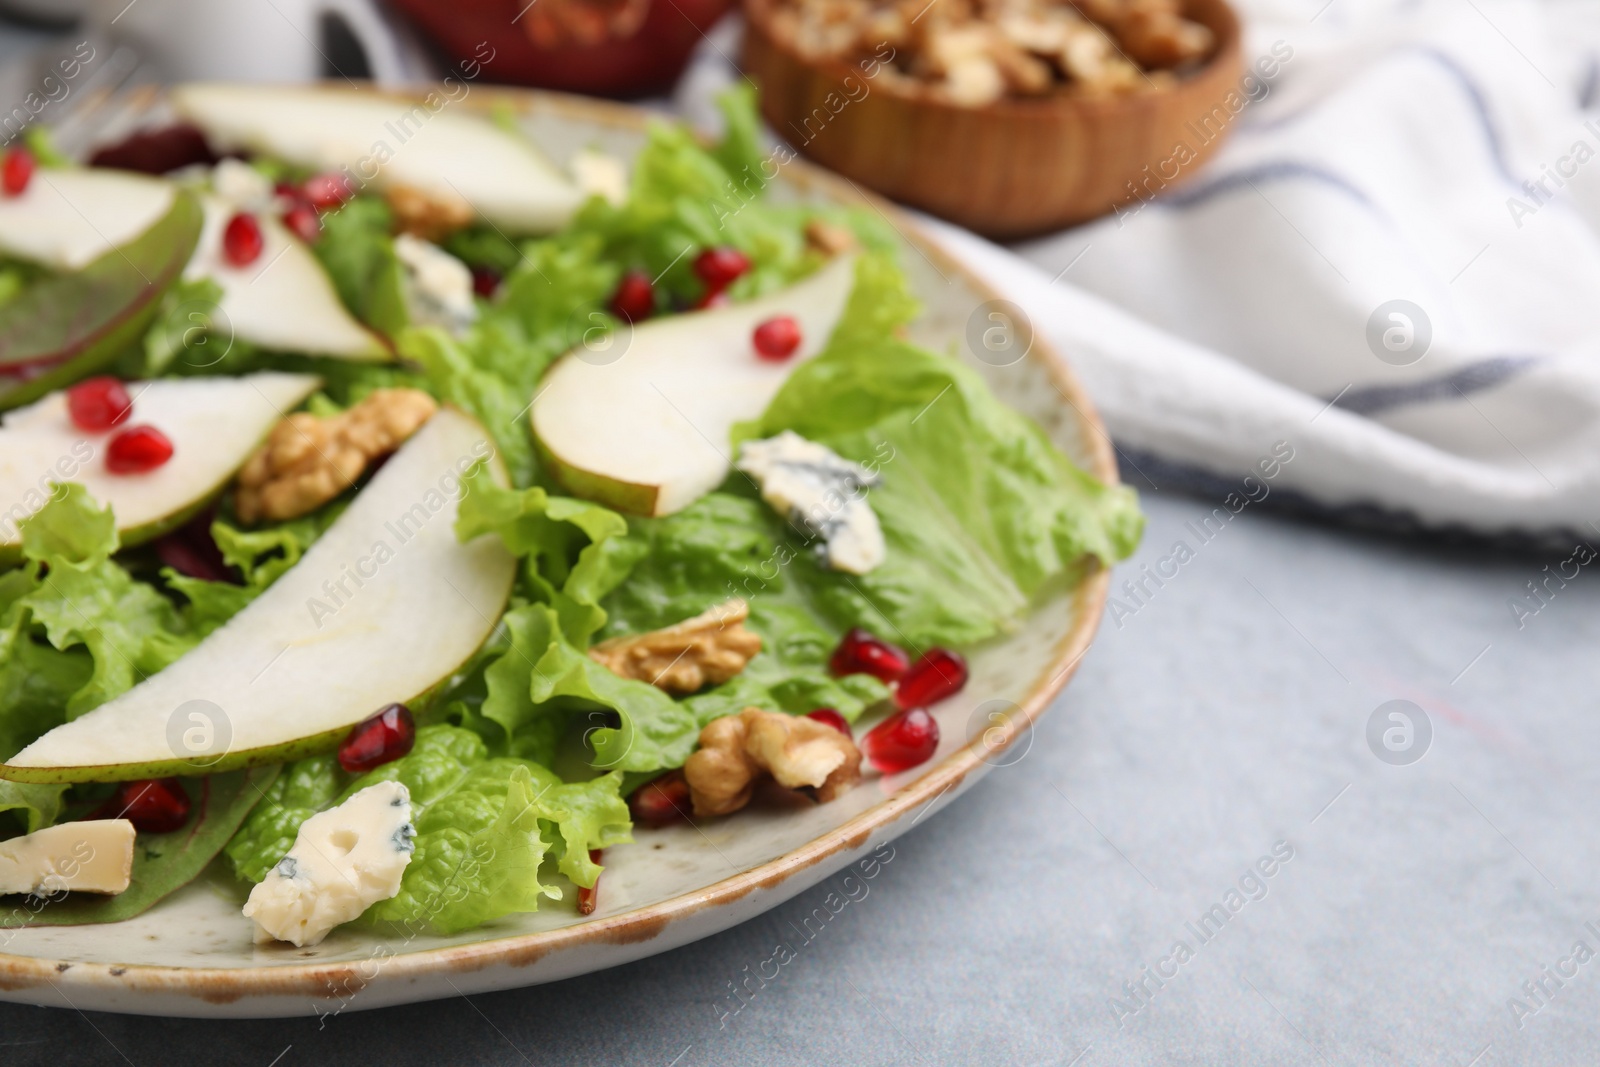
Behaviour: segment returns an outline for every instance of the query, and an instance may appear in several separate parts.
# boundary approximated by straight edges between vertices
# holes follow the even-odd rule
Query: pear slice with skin
[[[202,209],[193,195],[179,190],[166,198],[167,210],[134,239],[107,249],[82,267],[36,279],[12,299],[0,305],[0,409],[23,404],[99,369],[140,338],[158,311],[163,298],[190,259],[202,227]],[[122,187],[113,181],[111,192]],[[72,225],[62,217],[65,230]]]
[[[543,379],[531,408],[532,429],[542,461],[566,491],[629,513],[660,516],[678,511],[721,484],[731,468],[730,433],[736,423],[759,417],[794,367],[823,348],[853,288],[855,257],[842,256],[790,288],[738,305],[648,321],[617,340],[622,354],[608,359],[578,348],[560,358]],[[779,363],[758,358],[751,339],[756,325],[781,314],[798,320],[802,340],[795,354]]]
[[[0,254],[62,271],[75,271],[144,233],[171,209],[177,187],[163,179],[121,171],[98,169],[40,169],[36,170],[22,194],[0,197]]]
[[[80,482],[95,500],[112,508],[123,546],[140,543],[182,524],[221,491],[282,416],[295,408],[321,384],[317,377],[299,374],[261,373],[238,378],[185,378],[126,383],[134,404],[130,423],[151,425],[166,435],[175,447],[172,457],[159,468],[143,474],[113,474],[105,466],[106,445],[113,433],[88,433],[75,426],[68,413],[66,393],[56,392],[31,405],[6,414],[0,426],[0,563],[14,562],[20,555],[20,521],[46,504],[56,483]]]
[[[389,345],[362,324],[345,307],[324,268],[308,247],[274,218],[263,213],[255,216],[263,235],[263,252],[252,262],[240,268],[229,263],[223,253],[223,233],[236,210],[217,198],[203,197],[204,226],[184,277],[212,279],[223,289],[217,330],[269,350],[362,361],[386,361],[394,358]]]
[[[462,474],[485,458],[501,485],[508,481],[486,432],[471,416],[443,407],[390,458],[330,528],[277,582],[177,662],[85,715],[50,731],[0,766],[0,777],[29,782],[115,781],[211,773],[236,767],[284,761],[332,748],[358,723],[391,702],[410,702],[451,676],[483,644],[506,606],[517,562],[493,534],[458,543],[454,528]]]
[[[315,169],[344,171],[360,185],[369,184],[378,191],[406,187],[447,203],[463,204],[480,217],[513,234],[547,234],[566,224],[585,200],[584,194],[529,142],[464,109],[452,96],[435,89],[419,101],[323,88],[197,83],[174,88],[170,98],[175,111],[201,128],[217,150],[249,150]]]

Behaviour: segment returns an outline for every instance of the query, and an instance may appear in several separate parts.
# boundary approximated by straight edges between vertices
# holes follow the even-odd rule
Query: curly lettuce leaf
[[[15,830],[19,833],[29,833],[53,825],[60,815],[64,802],[64,794],[69,787],[65,784],[32,784],[0,780],[0,817],[0,828],[13,829],[6,826],[7,821],[16,823]],[[7,833],[0,836],[11,836]]]
[[[1109,564],[1128,556],[1138,543],[1143,521],[1130,488],[1103,485],[1073,465],[1031,420],[1000,402],[973,369],[902,340],[895,331],[915,309],[900,271],[879,257],[865,256],[846,311],[824,351],[795,370],[759,421],[742,432],[764,437],[791,429],[881,473],[884,482],[867,496],[882,525],[889,552],[884,563],[865,576],[827,571],[809,553],[797,557],[793,575],[824,614],[840,625],[860,625],[915,646],[972,643],[1013,629],[1044,589],[1070,579],[1088,557]]]
[[[477,467],[464,478],[466,489],[456,521],[456,535],[465,542],[483,534],[496,534],[512,553],[523,558],[522,578],[524,590],[532,599],[555,606],[568,639],[583,647],[604,624],[606,617],[598,601],[620,583],[645,549],[627,538],[628,524],[622,516],[601,505],[573,498],[552,496],[539,486],[517,491],[496,486],[485,464]]]
[[[30,613],[55,649],[63,652],[82,645],[93,659],[93,674],[65,702],[66,717],[74,718],[129,689],[138,680],[167,666],[194,645],[199,637],[189,631],[173,603],[152,586],[136,579],[110,558],[120,545],[111,511],[100,507],[80,484],[60,485],[49,503],[20,524],[27,577],[33,588],[16,602]]]
[[[260,881],[291,847],[303,821],[382,780],[405,783],[411,796],[416,849],[396,896],[371,907],[364,919],[445,933],[458,932],[508,914],[536,910],[542,897],[560,898],[562,891],[541,881],[541,868],[552,868],[582,886],[592,886],[601,868],[590,861],[588,852],[631,840],[631,825],[618,773],[568,784],[538,763],[511,757],[491,758],[482,739],[471,731],[439,723],[419,729],[410,754],[352,780],[329,755],[291,763],[226,849],[237,875],[250,882]]]

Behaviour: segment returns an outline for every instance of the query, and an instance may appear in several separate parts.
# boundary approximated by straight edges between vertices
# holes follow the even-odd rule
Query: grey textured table
[[[1568,1064],[1594,1062],[1600,1019],[1600,962],[1571,958],[1576,940],[1600,951],[1594,839],[1600,725],[1592,695],[1600,686],[1600,577],[1582,571],[1521,627],[1507,605],[1549,560],[1375,539],[1247,510],[1205,544],[1192,531],[1212,502],[1151,492],[1147,541],[1118,583],[1187,541],[1195,556],[1166,584],[1105,624],[1078,676],[1036,732],[1027,754],[903,837],[866,898],[848,908],[742,1010],[726,1018],[728,992],[828,891],[826,884],[743,926],[661,957],[556,985],[318,1020],[190,1022],[0,1005],[0,1061],[9,1064],[424,1064],[968,1064]],[[1379,761],[1365,736],[1377,706],[1397,697],[1422,706],[1433,734],[1424,757],[1408,766]],[[1520,987],[1540,979],[1548,993],[1536,1000]]]

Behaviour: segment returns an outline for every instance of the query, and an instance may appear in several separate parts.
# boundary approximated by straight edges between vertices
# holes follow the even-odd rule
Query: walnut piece
[[[385,198],[393,214],[398,231],[436,243],[471,224],[476,216],[471,206],[461,197],[451,194],[443,194],[406,185],[393,185],[386,190]]]
[[[325,418],[298,412],[281,421],[239,472],[234,506],[240,520],[249,525],[260,520],[283,521],[309,513],[353,484],[372,460],[392,452],[433,415],[438,406],[432,397],[420,390],[404,388],[379,389],[343,413]]]
[[[684,767],[695,815],[705,817],[727,814],[745,807],[758,783],[767,775],[786,789],[809,789],[818,802],[829,802],[860,781],[861,752],[847,735],[817,720],[748,707],[738,714],[715,719],[701,731],[698,750],[690,756]]]
[[[858,246],[853,232],[846,227],[820,218],[812,218],[807,221],[804,228],[804,236],[808,248],[828,257],[832,257],[855,250]]]
[[[708,684],[720,684],[739,674],[762,647],[761,637],[744,626],[750,610],[747,602],[735,597],[694,617],[657,631],[610,639],[588,650],[590,657],[622,677],[643,681],[673,694],[692,694]]]

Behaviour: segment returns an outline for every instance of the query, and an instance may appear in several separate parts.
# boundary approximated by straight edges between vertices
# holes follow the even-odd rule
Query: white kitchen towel
[[[1273,484],[1280,497],[1355,521],[1542,541],[1599,531],[1600,447],[1600,109],[1600,5],[1591,0],[1554,4],[1458,0],[1394,3],[1353,0],[1253,0],[1244,4],[1250,62],[1269,57],[1269,79],[1253,74],[1242,84],[1226,142],[1208,165],[1188,174],[1179,151],[1153,164],[1138,201],[1113,216],[1005,250],[954,227],[928,222],[936,237],[1018,304],[1085,380],[1112,434],[1130,482],[1231,489],[1283,440],[1295,450]],[[687,78],[679,104],[695,115],[713,78]],[[1186,179],[1162,189],[1161,174]]]

